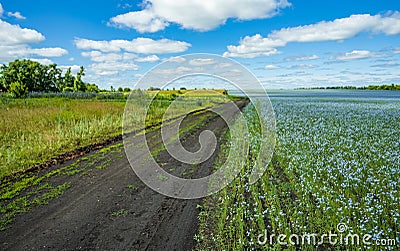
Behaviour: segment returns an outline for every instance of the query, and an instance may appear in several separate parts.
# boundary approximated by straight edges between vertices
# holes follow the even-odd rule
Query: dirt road
[[[198,227],[197,216],[198,212],[197,205],[201,204],[201,200],[185,200],[169,198],[154,191],[143,184],[130,167],[121,142],[119,142],[113,147],[90,153],[79,159],[72,160],[60,165],[31,173],[27,176],[48,177],[44,181],[53,187],[62,184],[68,184],[68,188],[59,196],[38,205],[32,206],[28,212],[18,214],[6,230],[0,232],[0,250],[75,250],[79,249],[90,250],[96,249],[101,250],[191,250],[194,246],[194,237]],[[202,130],[211,130],[218,137],[223,134],[226,126],[225,122],[213,113],[191,114],[183,120],[182,126],[190,126],[194,128],[186,132],[181,139],[182,144],[188,151],[195,152],[199,147],[198,136]],[[198,165],[190,165],[181,163],[172,158],[165,150],[159,150],[157,156],[157,161],[166,170],[175,175],[187,178],[201,177],[211,173],[212,165],[219,151],[217,151],[206,161]],[[150,148],[156,151],[161,147],[160,132],[156,130],[148,134],[146,138],[151,139]],[[238,106],[242,108],[246,105],[247,101],[237,101]],[[66,170],[55,175],[47,175],[56,170]],[[18,196],[27,196],[33,188]]]

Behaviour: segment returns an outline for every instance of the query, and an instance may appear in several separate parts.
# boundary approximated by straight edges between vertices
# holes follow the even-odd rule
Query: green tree
[[[1,77],[2,87],[8,91],[10,91],[10,87],[12,83],[18,82],[22,84],[28,88],[28,91],[40,91],[42,86],[40,82],[43,78],[44,73],[40,63],[24,59],[25,60],[16,60],[11,62],[7,65],[3,65],[0,70],[1,72]]]
[[[62,69],[57,68],[57,64],[43,65],[38,62],[33,61],[26,59],[21,60],[16,60],[0,67],[0,87],[2,91],[10,91],[11,84],[17,82],[27,88],[28,92],[55,92],[60,90],[59,87],[62,83]]]
[[[38,62],[25,59],[21,60],[16,60],[6,65],[0,66],[0,92],[11,92],[16,96],[19,91],[25,92],[24,89],[28,92],[49,92],[72,91],[85,92],[88,86],[81,78],[85,75],[83,65],[80,69],[75,78],[71,73],[71,68],[68,69],[63,77],[62,70],[55,64],[43,65]],[[89,90],[94,92],[99,91],[97,85],[91,85]],[[12,90],[10,89],[13,84]]]
[[[62,81],[62,71],[59,67],[58,69],[56,64],[51,64],[47,66],[46,65],[42,65],[44,72],[44,76],[42,81],[43,85],[43,91],[48,92],[48,91],[55,92],[61,91],[58,87]]]
[[[6,85],[5,77],[3,75],[3,67],[7,67],[5,65],[1,65],[3,66],[0,66],[0,92],[7,92],[8,89]]]
[[[64,75],[65,76],[61,78],[63,79],[59,82],[60,84],[58,87],[59,90],[64,92],[67,91],[73,91],[74,87],[75,78],[71,73],[71,68],[69,67]]]
[[[81,65],[80,70],[77,74],[77,75],[74,81],[74,91],[77,92],[82,92],[86,91],[86,86],[84,82],[83,82],[81,78],[85,75],[84,71],[84,67],[82,66]]]

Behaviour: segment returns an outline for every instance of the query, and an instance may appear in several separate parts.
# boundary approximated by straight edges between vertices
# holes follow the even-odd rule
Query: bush
[[[9,92],[11,93],[17,98],[25,97],[28,93],[28,89],[27,86],[22,83],[18,81],[16,81],[11,84],[9,88]]]
[[[34,92],[30,92],[28,95],[29,98],[58,98],[79,99],[89,99],[110,100],[108,99],[117,100],[123,100],[127,99],[127,95],[125,95],[122,93],[97,93],[91,92],[93,93],[85,92]]]
[[[97,93],[101,92],[100,91],[99,87],[97,85],[93,84],[87,84],[86,87],[86,92]]]

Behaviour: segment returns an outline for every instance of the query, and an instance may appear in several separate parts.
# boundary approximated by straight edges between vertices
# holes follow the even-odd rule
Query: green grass
[[[69,99],[65,98],[39,98],[13,99],[6,96],[0,96],[0,179],[11,174],[28,168],[33,165],[42,163],[54,157],[77,148],[106,140],[122,133],[122,123],[126,100]],[[157,94],[146,113],[145,107],[141,106],[140,102],[134,101],[130,103],[130,116],[127,116],[130,126],[129,131],[143,129],[144,125],[138,119],[146,114],[145,126],[149,126],[162,122],[165,111],[176,98],[174,104],[164,119],[173,118],[191,111],[214,105],[218,102],[227,101],[226,97],[216,95],[222,91],[212,91],[202,90],[197,92],[185,91],[162,91]],[[147,99],[153,98],[156,92],[147,91],[142,93],[142,98]]]
[[[70,183],[66,183],[54,187],[47,183],[35,189],[27,195],[20,197],[5,205],[0,207],[0,213],[2,216],[0,219],[0,231],[5,230],[13,221],[14,217],[18,214],[24,213],[28,212],[31,207],[39,205],[43,205],[48,204],[49,200],[57,197],[64,193],[70,186]],[[37,196],[37,194],[41,194]]]
[[[123,215],[126,215],[130,212],[129,211],[125,209],[121,209],[117,211],[116,211],[111,214],[112,217],[115,217]]]
[[[100,149],[99,152],[105,154],[117,148],[119,148],[123,146],[123,144],[121,143],[117,143],[119,144],[111,145],[111,146]]]
[[[137,190],[139,189],[139,186],[135,185],[128,185],[127,187],[128,189]]]
[[[121,133],[122,116],[125,102],[112,102],[92,100],[78,100],[57,98],[45,99],[34,99],[14,99],[5,101],[1,104],[0,115],[0,178],[6,176],[11,173],[23,170],[35,164],[41,163],[62,153],[76,149],[78,147],[87,145],[101,141]]]
[[[162,174],[158,174],[157,176],[160,181],[164,181],[168,180],[168,177]]]

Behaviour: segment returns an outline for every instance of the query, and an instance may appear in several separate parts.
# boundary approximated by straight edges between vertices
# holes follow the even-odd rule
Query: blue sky
[[[103,88],[132,86],[146,71],[168,58],[191,53],[210,53],[233,58],[250,69],[268,89],[344,85],[364,86],[369,84],[400,83],[400,3],[396,0],[303,1],[297,0],[224,0],[205,1],[193,0],[177,1],[157,0],[135,1],[116,0],[106,1],[59,1],[39,0],[34,2],[25,0],[2,0],[0,10],[0,63],[6,63],[18,58],[27,58],[45,63],[55,63],[64,69],[71,67],[76,71],[82,64],[86,69],[85,81],[93,82]]]

